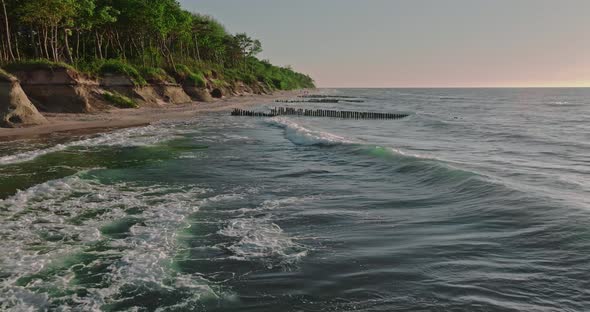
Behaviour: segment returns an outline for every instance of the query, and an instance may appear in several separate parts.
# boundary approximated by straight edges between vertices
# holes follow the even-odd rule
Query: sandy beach
[[[271,103],[277,99],[292,97],[302,93],[302,89],[294,91],[277,91],[270,95],[250,95],[230,97],[208,103],[199,102],[177,105],[169,105],[157,108],[144,107],[137,109],[113,109],[96,113],[80,114],[66,114],[44,113],[49,123],[44,125],[22,128],[0,128],[0,140],[7,141],[40,136],[61,132],[71,132],[87,134],[103,132],[119,128],[137,127],[164,120],[180,120],[190,118],[206,112],[221,111],[228,111],[235,108],[242,108]]]

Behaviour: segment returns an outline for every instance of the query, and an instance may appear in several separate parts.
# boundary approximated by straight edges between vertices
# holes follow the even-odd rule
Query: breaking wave
[[[354,143],[354,141],[344,137],[317,130],[312,130],[298,124],[286,118],[280,117],[276,117],[269,120],[269,124],[285,129],[285,135],[289,140],[298,145],[304,145],[308,146],[315,145],[324,145],[328,146],[333,145],[337,145],[349,143]]]
[[[127,301],[138,288],[157,293],[177,291],[185,303],[198,301],[208,297],[215,298],[223,295],[209,285],[204,276],[181,273],[174,270],[171,264],[179,247],[175,238],[179,230],[188,226],[185,217],[198,211],[200,203],[209,190],[194,186],[173,187],[169,186],[145,186],[122,183],[107,185],[77,176],[43,183],[0,201],[0,213],[5,221],[0,233],[3,238],[0,242],[0,260],[2,264],[0,290],[4,298],[1,308],[15,310],[50,309],[56,305],[66,308],[80,308],[84,310],[99,310],[106,306],[124,308]],[[73,295],[80,288],[85,288],[85,296]]]
[[[155,145],[159,143],[177,138],[187,131],[171,127],[165,127],[154,125],[149,126],[119,130],[107,133],[103,133],[89,138],[62,144],[58,144],[50,147],[38,149],[0,157],[0,165],[5,165],[30,161],[36,158],[44,155],[61,151],[75,147],[115,146],[122,146],[126,147]]]

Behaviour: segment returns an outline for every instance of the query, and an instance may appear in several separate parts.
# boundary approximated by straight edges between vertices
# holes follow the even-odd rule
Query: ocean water
[[[0,144],[0,311],[590,311],[590,89],[332,89],[318,91],[327,95],[356,97],[365,103],[316,104],[321,107],[411,114],[404,120],[348,120],[295,117],[256,118],[230,117],[228,113],[214,113],[191,120],[116,131],[104,134],[66,137],[58,135],[31,140]],[[289,104],[295,107],[314,107],[308,104]]]

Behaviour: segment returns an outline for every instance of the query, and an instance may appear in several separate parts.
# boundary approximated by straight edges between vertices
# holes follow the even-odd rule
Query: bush
[[[6,70],[11,71],[22,71],[43,70],[47,69],[51,70],[60,69],[64,69],[77,70],[69,65],[65,63],[59,62],[54,62],[44,59],[34,59],[32,60],[23,60],[8,64],[5,66]]]
[[[200,72],[194,72],[185,65],[177,65],[176,68],[176,73],[179,78],[186,83],[197,87],[202,88],[206,87],[206,81],[202,73]]]
[[[230,84],[224,80],[218,79],[212,79],[211,82],[212,85],[217,88],[229,87]]]
[[[127,109],[128,108],[137,108],[139,107],[137,103],[133,100],[119,93],[115,92],[110,92],[106,91],[103,95],[105,99],[106,100],[110,102],[115,106],[119,108]]]
[[[161,68],[145,67],[139,67],[138,70],[142,77],[147,81],[151,83],[177,83],[165,70]]]
[[[147,84],[147,82],[139,72],[138,70],[131,65],[120,60],[106,60],[99,66],[97,71],[99,75],[112,74],[119,74],[124,75],[128,77],[132,80],[135,85],[142,86]]]

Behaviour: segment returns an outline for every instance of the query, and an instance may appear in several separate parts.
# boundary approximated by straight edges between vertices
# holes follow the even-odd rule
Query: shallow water
[[[261,118],[231,117],[222,112],[186,122],[172,122],[92,136],[47,138],[0,145],[0,306],[1,310],[152,311],[588,311],[590,305],[590,89],[396,89],[388,90],[321,90],[324,94],[356,97],[365,103],[316,104],[325,108],[408,113],[412,116],[403,120],[347,120],[292,117]]]

